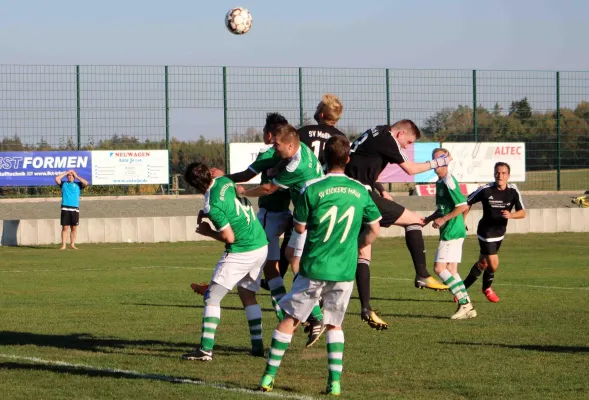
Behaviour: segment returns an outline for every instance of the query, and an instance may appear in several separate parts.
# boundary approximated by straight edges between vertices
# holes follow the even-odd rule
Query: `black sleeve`
[[[524,203],[523,205],[523,200],[521,194],[517,188],[517,187],[514,186],[513,190],[514,192],[514,200],[513,204],[515,205],[515,209],[516,211],[525,210]]]
[[[227,175],[226,177],[237,183],[246,182],[248,181],[257,175],[258,174],[249,169],[246,170],[233,174]]]
[[[374,185],[374,188],[380,193],[386,192],[385,191],[385,190],[383,186],[380,182],[376,182]]]
[[[469,195],[467,199],[467,204],[470,205],[480,202],[483,199],[485,186],[481,186],[474,192]]]

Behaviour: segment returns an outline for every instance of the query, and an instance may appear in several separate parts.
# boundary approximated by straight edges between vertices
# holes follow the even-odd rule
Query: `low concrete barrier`
[[[82,219],[78,228],[77,243],[140,243],[173,242],[213,240],[195,233],[196,216],[178,216],[172,217],[99,218]],[[561,209],[528,209],[526,219],[508,221],[508,233],[520,233],[589,232],[589,209],[575,208],[563,208]],[[6,246],[59,244],[61,240],[61,228],[59,219],[31,219],[29,220],[4,220],[0,227],[1,244]],[[476,227],[482,214],[482,210],[472,210],[467,217],[468,235],[476,235]],[[381,237],[397,237],[404,236],[404,229],[397,227],[392,227],[381,230]],[[437,236],[439,231],[432,228],[430,223],[424,230],[424,236]],[[424,216],[431,213],[421,212]]]

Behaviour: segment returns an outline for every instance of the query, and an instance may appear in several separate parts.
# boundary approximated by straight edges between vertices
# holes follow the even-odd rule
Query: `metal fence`
[[[344,115],[337,126],[352,137],[372,126],[409,118],[422,128],[427,140],[466,141],[525,141],[527,149],[527,182],[521,186],[525,189],[548,190],[589,190],[589,72],[433,70],[382,69],[274,68],[166,66],[78,66],[0,65],[0,151],[75,149],[117,149],[146,147],[170,150],[171,172],[180,172],[186,159],[198,158],[200,154],[187,154],[187,141],[199,141],[205,147],[213,140],[225,142],[224,154],[219,154],[221,164],[227,161],[228,142],[261,141],[261,131],[267,111],[280,111],[295,125],[308,124],[323,93],[335,93],[344,102]]]

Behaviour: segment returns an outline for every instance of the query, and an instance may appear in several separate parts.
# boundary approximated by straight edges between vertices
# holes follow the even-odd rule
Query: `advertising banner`
[[[95,185],[118,185],[141,184],[167,184],[169,180],[169,163],[167,150],[110,150],[108,151],[92,151],[92,160],[93,164],[92,173],[92,183]]]
[[[229,174],[244,171],[253,163],[257,157],[260,150],[267,146],[262,142],[257,143],[230,143],[229,148],[230,155],[229,166]],[[261,182],[260,175],[258,175],[246,183],[252,184]]]

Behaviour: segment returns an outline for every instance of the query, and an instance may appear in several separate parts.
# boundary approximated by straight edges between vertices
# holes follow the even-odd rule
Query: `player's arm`
[[[358,240],[358,246],[360,250],[372,244],[373,241],[377,238],[380,233],[380,221],[382,217],[376,205],[366,190],[365,196],[366,200],[363,215],[363,221],[366,225],[366,227],[361,233]]]
[[[82,186],[82,188],[84,188],[88,186],[88,182],[83,178],[79,176],[75,170],[70,171],[73,173],[74,177],[74,178],[78,179]]]
[[[249,169],[236,173],[227,175],[226,177],[237,183],[246,182],[258,175],[258,173],[250,169]]]
[[[209,211],[209,214],[204,214],[203,210],[198,214],[196,232],[204,236],[210,237],[221,242],[228,244],[234,243],[235,239],[234,233],[225,214],[220,210],[214,208]],[[208,222],[202,220],[206,215],[216,227],[221,227],[214,231]]]
[[[306,224],[309,217],[310,209],[311,211],[309,193],[305,186],[301,191],[301,198],[297,204],[294,211],[293,215],[293,219],[294,229],[297,233],[302,234],[306,231]]]
[[[407,174],[411,175],[415,175],[421,173],[427,172],[431,169],[435,169],[441,167],[446,166],[454,159],[451,156],[447,157],[442,157],[424,162],[420,162],[406,161],[398,164]]]
[[[512,184],[512,188],[516,191],[517,195],[514,201],[515,212],[511,212],[507,210],[502,211],[503,216],[507,219],[522,219],[526,217],[526,211],[524,207],[522,198],[520,193],[516,186]]]
[[[388,193],[380,182],[376,182],[374,186],[381,196],[381,197],[385,198],[389,200],[392,200],[392,196]]]
[[[424,225],[426,225],[438,218],[442,216],[442,214],[439,209],[436,209],[431,215],[424,218]]]
[[[456,206],[453,210],[444,216],[440,216],[434,219],[434,228],[437,226],[441,226],[450,220],[464,213],[464,212],[468,207],[468,205],[464,203],[464,204]]]
[[[62,179],[71,171],[67,171],[63,173],[56,176],[55,179],[57,185],[61,186],[62,184]]]
[[[245,191],[242,195],[245,197],[259,197],[269,195],[279,190],[281,188],[274,183],[270,182],[272,183],[263,184],[259,186]]]
[[[443,180],[454,205],[454,209],[444,216],[441,216],[435,219],[433,227],[440,227],[448,221],[462,214],[466,211],[469,206],[465,197],[460,190],[460,186],[454,177],[448,174]]]

